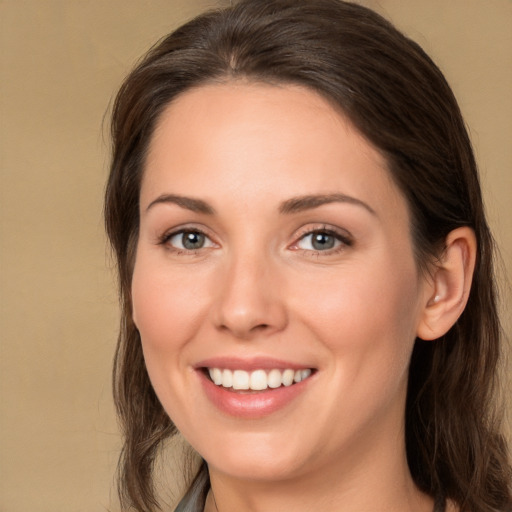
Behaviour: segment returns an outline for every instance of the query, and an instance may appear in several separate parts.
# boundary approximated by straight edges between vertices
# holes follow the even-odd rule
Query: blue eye
[[[339,235],[325,230],[316,230],[305,235],[297,242],[297,247],[304,250],[315,251],[327,251],[338,248],[342,245],[349,245],[348,241]]]
[[[214,244],[205,234],[199,231],[189,230],[183,230],[169,236],[165,241],[175,249],[191,251],[202,249],[208,247],[212,247]]]

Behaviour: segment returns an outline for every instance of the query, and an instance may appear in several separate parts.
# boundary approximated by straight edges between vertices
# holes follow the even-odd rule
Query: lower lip
[[[209,400],[221,411],[231,416],[249,419],[255,419],[267,416],[285,407],[300,395],[306,388],[311,377],[299,382],[286,387],[282,386],[278,388],[255,392],[237,392],[217,385],[207,378],[202,371],[198,371],[202,386]]]

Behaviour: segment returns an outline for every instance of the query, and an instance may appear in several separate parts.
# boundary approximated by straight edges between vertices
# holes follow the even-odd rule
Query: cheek
[[[415,338],[418,311],[419,285],[414,264],[401,265],[397,262],[389,261],[387,265],[373,267],[369,264],[349,272],[341,272],[336,280],[328,275],[303,283],[303,288],[309,292],[300,294],[298,290],[290,296],[301,298],[296,300],[295,309],[300,308],[304,324],[322,341],[338,364],[336,371],[342,374],[340,379],[355,380],[359,375],[367,378],[370,371],[381,379],[371,378],[371,382],[384,382],[405,376]]]
[[[388,267],[390,271],[380,273],[368,271],[364,272],[353,271],[343,272],[336,276],[328,274],[321,276],[304,276],[300,288],[290,295],[296,297],[295,306],[311,312],[312,321],[342,335],[344,331],[375,329],[383,325],[398,329],[410,328],[415,322],[416,305],[419,291],[416,282],[416,274],[413,270],[402,274],[393,272],[393,269]]]
[[[166,265],[155,258],[145,255],[142,250],[136,262],[132,282],[132,292],[133,314],[134,321],[140,333],[144,350],[148,364],[152,353],[156,356],[179,354],[181,349],[193,336],[201,324],[202,314],[206,309],[205,304],[205,288],[198,289],[200,280],[190,278],[190,274],[170,273]]]
[[[153,387],[164,408],[178,427],[182,425],[183,419],[195,417],[190,408],[192,403],[188,379],[191,378],[189,350],[189,342],[197,333],[203,322],[203,315],[206,310],[204,302],[204,287],[200,293],[199,284],[188,275],[182,275],[176,272],[171,273],[166,262],[140,250],[136,263],[132,280],[133,317],[140,334],[145,363]]]

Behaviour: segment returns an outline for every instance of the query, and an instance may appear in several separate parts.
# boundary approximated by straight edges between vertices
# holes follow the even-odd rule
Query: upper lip
[[[313,370],[314,367],[306,363],[306,364],[288,361],[279,359],[264,357],[240,358],[230,356],[226,357],[216,357],[205,359],[194,365],[195,369],[210,368],[217,368],[233,370],[239,370],[252,371],[260,369],[266,370],[269,369],[291,369],[296,370],[312,368]]]

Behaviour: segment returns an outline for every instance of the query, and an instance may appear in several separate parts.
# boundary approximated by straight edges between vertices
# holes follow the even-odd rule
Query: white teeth
[[[221,385],[223,380],[222,377],[222,372],[219,368],[214,368],[209,370],[210,376],[213,382],[217,385]]]
[[[282,381],[283,385],[287,387],[289,386],[293,383],[295,374],[294,370],[288,369],[286,369],[283,373]]]
[[[272,369],[267,376],[267,379],[268,387],[273,388],[277,388],[281,386],[282,384],[282,375],[280,370],[276,369]]]
[[[208,371],[211,379],[216,385],[237,390],[249,390],[260,391],[269,388],[274,389],[283,386],[287,387],[306,379],[312,374],[311,369],[304,369],[300,370],[286,369],[285,370],[273,369],[268,372],[262,369],[251,372],[240,370],[234,370],[214,368],[210,368]]]
[[[222,380],[221,385],[228,388],[232,387],[233,383],[233,375],[231,371],[226,369],[222,371]]]
[[[301,371],[301,380],[304,380],[310,376],[312,372],[311,369],[304,369],[302,370]]]
[[[294,382],[297,383],[307,378],[311,375],[311,369],[302,369],[304,370],[299,370],[295,371],[294,378]]]
[[[232,385],[233,389],[238,390],[245,390],[249,389],[250,381],[250,376],[248,372],[241,370],[235,370],[233,373]]]
[[[258,370],[250,373],[250,389],[255,390],[263,390],[267,388],[267,376],[265,370]]]

